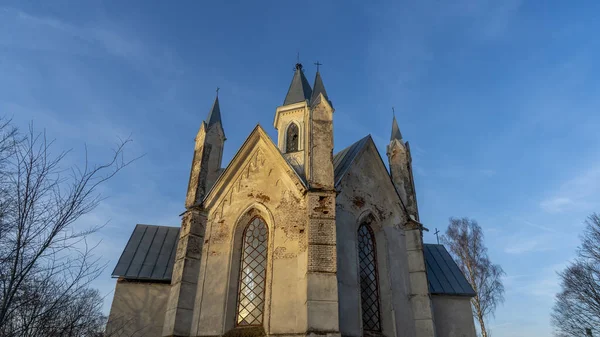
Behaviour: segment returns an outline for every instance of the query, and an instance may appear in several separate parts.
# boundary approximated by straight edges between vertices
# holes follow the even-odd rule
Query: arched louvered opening
[[[375,242],[375,238],[370,226],[366,224],[362,224],[358,230],[359,275],[360,277],[361,303],[363,330],[368,331],[381,331],[380,315],[379,284],[377,268],[377,259]]]
[[[299,136],[299,129],[298,127],[295,123],[291,122],[287,129],[286,136],[286,153],[299,151],[298,150]]]
[[[263,219],[259,217],[255,217],[250,222],[244,231],[243,237],[241,262],[240,266],[239,289],[237,305],[236,326],[253,326],[262,325],[263,321],[265,302],[265,288],[267,261],[268,241],[268,229]]]

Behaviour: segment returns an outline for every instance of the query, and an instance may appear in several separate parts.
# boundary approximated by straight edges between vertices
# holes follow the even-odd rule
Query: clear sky
[[[450,215],[476,218],[483,227],[492,260],[505,269],[506,301],[489,324],[495,337],[550,336],[549,312],[559,283],[556,274],[573,256],[586,215],[600,210],[600,104],[599,19],[600,2],[492,0],[344,1],[237,1],[0,1],[0,114],[12,116],[21,128],[31,121],[57,140],[56,148],[73,148],[67,163],[81,164],[85,143],[96,161],[106,157],[119,136],[135,139],[128,152],[130,157],[146,154],[102,189],[107,201],[77,224],[83,227],[110,221],[93,239],[103,239],[96,253],[108,264],[104,275],[93,284],[108,296],[104,307],[109,308],[115,281],[109,276],[135,224],[180,225],[195,134],[210,109],[218,85],[224,128],[228,138],[224,158],[226,164],[258,122],[274,137],[272,123],[276,107],[282,103],[291,79],[298,50],[311,84],[317,59],[329,95],[336,108],[334,124],[337,151],[370,132],[384,158],[391,127],[391,106],[395,106],[402,133],[411,144],[421,220],[427,227],[445,229]],[[425,235],[426,242],[436,241],[431,232]]]

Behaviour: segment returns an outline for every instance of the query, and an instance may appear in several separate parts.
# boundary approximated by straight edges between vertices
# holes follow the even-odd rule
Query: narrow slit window
[[[359,273],[360,277],[361,301],[363,330],[368,331],[381,331],[380,321],[379,294],[379,290],[377,266],[377,260],[374,236],[371,229],[368,225],[364,224],[359,227],[358,232]]]
[[[236,323],[239,326],[251,326],[262,325],[263,322],[265,298],[265,287],[267,259],[268,228],[262,219],[257,217],[252,220],[245,230],[243,235],[241,265],[237,308]]]
[[[286,141],[286,153],[299,151],[298,150],[299,134],[299,130],[297,125],[295,123],[291,123],[288,128],[287,130]]]

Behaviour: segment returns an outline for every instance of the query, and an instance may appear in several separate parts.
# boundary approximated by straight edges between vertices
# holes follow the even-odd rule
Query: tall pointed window
[[[265,288],[267,257],[268,229],[265,223],[262,219],[257,217],[252,220],[246,228],[243,235],[241,266],[239,284],[239,290],[237,307],[236,324],[240,326],[262,325],[263,319],[265,297]]]
[[[380,331],[379,290],[377,267],[377,260],[374,236],[370,227],[366,224],[362,224],[358,230],[359,273],[360,277],[361,299],[363,330],[370,331]]]
[[[292,123],[288,126],[287,130],[286,139],[286,153],[299,151],[298,150],[299,134],[299,130],[297,125],[294,123]]]

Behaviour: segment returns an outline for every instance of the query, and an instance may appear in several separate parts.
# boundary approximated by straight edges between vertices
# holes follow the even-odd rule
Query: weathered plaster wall
[[[411,305],[409,301],[410,288],[407,264],[406,243],[402,226],[407,221],[396,193],[373,143],[369,142],[341,182],[337,198],[336,212],[338,263],[338,282],[340,329],[341,334],[345,336],[362,336],[361,326],[360,291],[358,270],[357,237],[358,226],[364,221],[370,222],[376,240],[381,304],[380,305],[382,332],[387,336],[415,337],[415,329]]]
[[[294,173],[278,154],[264,147],[273,146],[260,140],[237,173],[226,184],[226,188],[215,200],[211,201],[203,250],[192,328],[192,334],[203,336],[220,335],[235,327],[235,319],[241,249],[242,233],[245,227],[254,216],[259,216],[264,219],[269,229],[268,258],[264,322],[266,332],[272,334],[302,333],[306,331],[306,268],[307,264],[306,241],[306,203],[298,185],[298,181],[291,178]]]
[[[473,317],[471,309],[470,297],[444,296],[432,295],[432,300],[437,337],[475,337],[476,335]]]
[[[412,161],[408,143],[403,143],[399,140],[395,139],[387,146],[387,154],[392,178],[400,196],[409,213],[414,216],[418,221],[418,213],[417,200],[412,173]]]
[[[116,287],[107,325],[107,331],[108,335],[135,337],[157,337],[161,336],[163,324],[169,292],[169,284],[157,283],[144,283],[136,282],[118,281]]]

